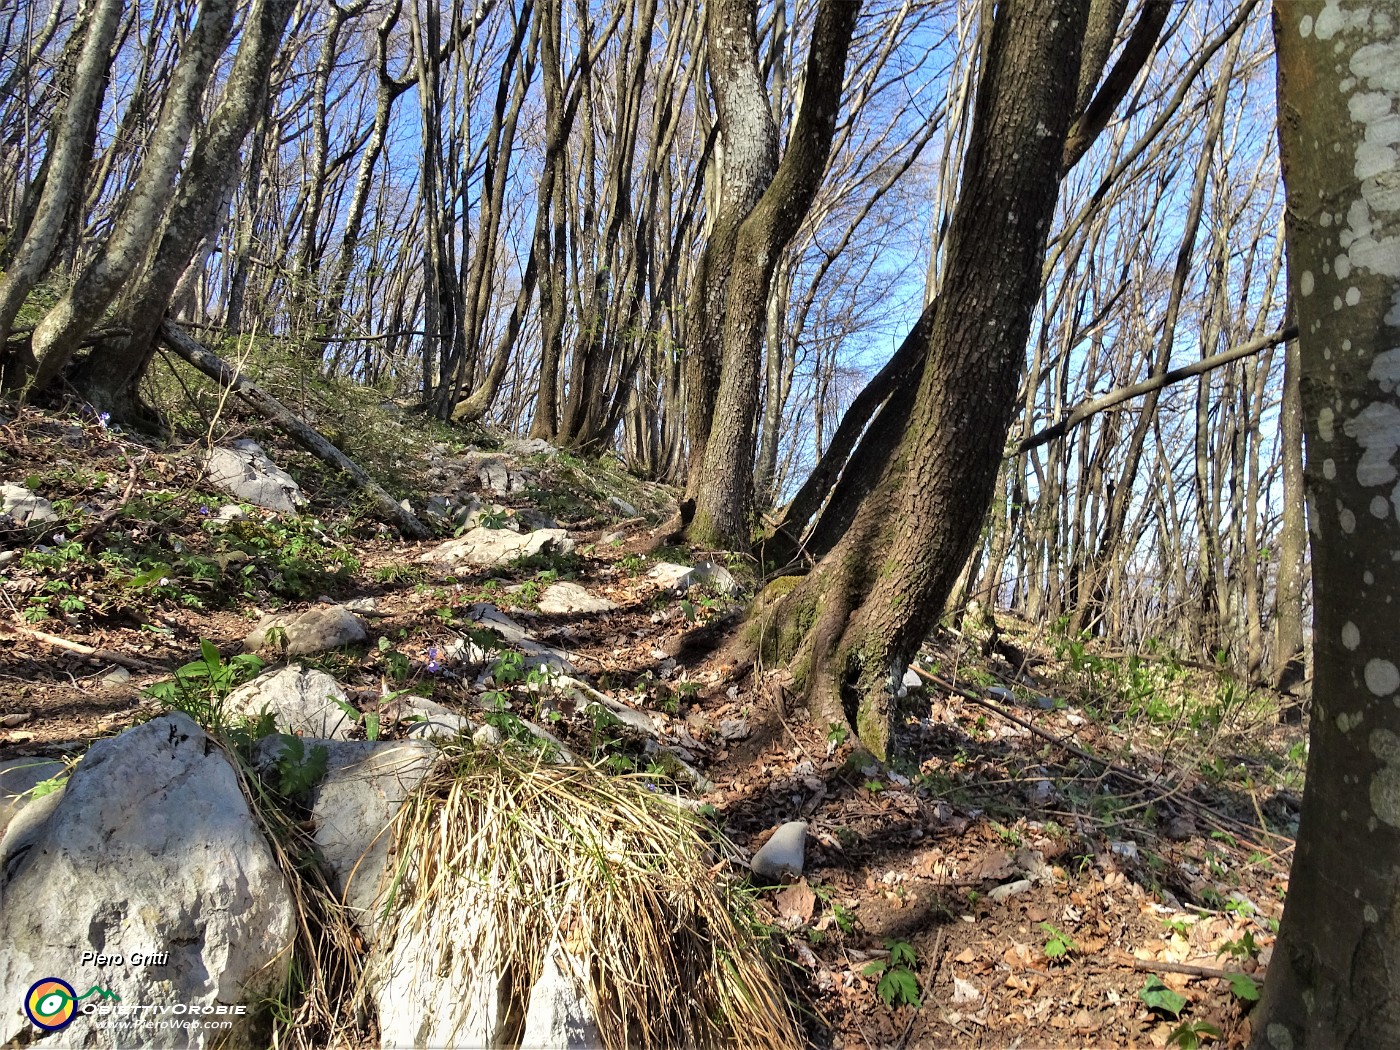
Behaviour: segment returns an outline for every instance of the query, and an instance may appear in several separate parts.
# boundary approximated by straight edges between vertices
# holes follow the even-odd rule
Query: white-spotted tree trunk
[[[1283,922],[1254,1026],[1254,1046],[1275,1049],[1400,1047],[1400,629],[1400,349],[1400,171],[1395,160],[1400,120],[1400,23],[1394,4],[1279,0],[1275,4],[1280,137],[1286,191],[1290,279],[1300,331],[1301,384],[1314,590],[1314,704],[1304,806]]]

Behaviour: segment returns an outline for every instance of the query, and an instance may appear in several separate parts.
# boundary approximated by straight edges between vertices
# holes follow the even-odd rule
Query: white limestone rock
[[[0,1012],[0,1044],[49,1046],[250,1047],[267,1045],[260,1027],[263,1000],[279,991],[291,960],[295,913],[288,886],[249,808],[230,760],[191,719],[176,712],[94,744],[62,790],[22,809],[0,842],[0,986],[22,991],[43,975],[62,976],[80,993],[98,983],[126,1003],[151,1008],[211,1009],[244,1005],[246,1014],[228,1014],[232,1030],[155,1028],[120,1037],[95,1029],[95,1018],[81,1014],[63,1031],[40,1037],[14,998]],[[124,956],[123,964],[102,967],[82,962],[84,951]],[[166,953],[162,963],[133,964],[137,953]]]

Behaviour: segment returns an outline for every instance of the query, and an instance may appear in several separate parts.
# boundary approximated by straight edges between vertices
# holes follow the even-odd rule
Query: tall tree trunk
[[[688,533],[694,542],[713,547],[739,549],[749,546],[753,521],[754,429],[762,339],[773,275],[781,255],[807,213],[824,176],[839,109],[847,54],[861,4],[852,0],[824,0],[818,10],[806,67],[802,105],[786,152],[766,191],[740,226],[730,267],[724,314],[720,382],[713,425],[706,441],[696,489],[696,510]]]
[[[107,79],[111,48],[124,6],[119,0],[99,0],[79,13],[72,36],[79,44],[68,102],[57,112],[44,169],[43,190],[17,250],[0,281],[0,355],[3,350],[15,318],[26,297],[41,278],[56,247],[72,203],[82,195],[81,175],[89,152],[93,122]],[[11,383],[20,377],[6,374]]]
[[[1306,786],[1285,912],[1261,1002],[1254,1016],[1254,1047],[1271,1049],[1400,1047],[1400,700],[1400,642],[1392,600],[1400,591],[1400,500],[1396,458],[1400,440],[1400,206],[1392,148],[1395,114],[1400,111],[1400,33],[1390,8],[1310,0],[1275,4],[1280,140],[1286,196],[1290,288],[1298,319],[1315,609],[1315,690]]]
[[[132,188],[102,253],[79,271],[71,287],[36,326],[32,343],[36,366],[27,389],[41,390],[58,377],[79,343],[132,277],[148,250],[174,188],[175,179],[193,130],[204,91],[217,60],[222,55],[232,27],[234,6],[229,0],[203,0],[198,7],[198,20],[183,45],[155,131]]]
[[[730,273],[734,260],[740,226],[767,188],[777,167],[777,132],[759,68],[755,0],[714,0],[706,6],[707,57],[722,145],[710,170],[719,183],[718,206],[713,216],[688,309],[687,331],[692,344],[686,348],[687,427],[690,461],[686,495],[695,498],[719,389],[723,339],[722,320],[725,315]]]
[[[787,658],[810,696],[814,715],[820,721],[850,721],[866,747],[880,758],[888,754],[893,728],[893,698],[906,665],[939,615],[979,533],[1003,456],[1034,306],[1039,296],[1046,240],[1058,195],[1061,156],[1071,115],[1089,2],[1036,1],[997,7],[978,91],[960,195],[952,221],[944,280],[908,428],[871,494],[863,501],[847,534],[808,577],[745,634],[771,657]]]
[[[187,165],[154,252],[119,312],[119,324],[131,334],[93,352],[77,373],[74,383],[96,407],[105,408],[120,418],[138,410],[136,388],[154,352],[159,328],[181,277],[199,245],[211,235],[219,223],[231,188],[229,181],[237,176],[239,149],[265,103],[270,73],[285,27],[295,6],[294,0],[259,0],[244,29],[224,92]]]

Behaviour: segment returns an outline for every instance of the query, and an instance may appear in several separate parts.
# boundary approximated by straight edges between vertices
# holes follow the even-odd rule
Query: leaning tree
[[[913,391],[907,423],[895,431],[874,485],[859,503],[843,536],[807,576],[747,628],[743,643],[754,654],[791,665],[818,721],[850,722],[867,748],[883,758],[890,742],[894,691],[909,660],[933,625],[979,532],[1006,443],[1032,315],[1039,295],[1047,234],[1055,211],[1064,152],[1076,104],[1090,2],[1034,1],[995,7],[979,81],[961,187],[950,230],[944,280],[937,299],[915,330],[922,364],[907,386]]]
[[[1314,682],[1306,788],[1285,913],[1254,1027],[1255,1048],[1400,1047],[1400,634],[1395,628],[1400,581],[1400,179],[1395,150],[1400,138],[1400,22],[1392,5],[1317,0],[1275,0],[1280,145],[1286,194],[1290,287],[1299,325],[1300,378],[1314,594]]]

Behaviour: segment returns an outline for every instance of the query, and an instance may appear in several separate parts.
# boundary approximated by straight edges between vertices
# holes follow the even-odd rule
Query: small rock
[[[450,540],[419,556],[418,561],[439,564],[450,571],[461,566],[488,567],[507,564],[519,558],[540,554],[569,554],[575,546],[563,529],[543,529],[525,534],[517,534],[507,530],[476,527],[461,537]]]
[[[515,512],[514,518],[524,532],[548,529],[559,529],[558,522],[553,517],[542,511],[532,508],[522,508]]]
[[[32,718],[32,712],[22,712],[20,713],[11,713],[0,716],[0,727],[7,728],[14,728],[26,723]]]
[[[746,721],[739,719],[725,719],[720,722],[719,730],[721,738],[726,741],[735,741],[747,738],[750,734],[750,729]]]
[[[522,1047],[546,1047],[552,1050],[585,1050],[602,1045],[597,1019],[589,998],[588,988],[590,968],[589,963],[570,955],[557,935],[546,952],[541,973],[529,993],[523,1033],[518,1044]]]
[[[1032,882],[1027,879],[1020,879],[997,887],[990,891],[988,895],[989,899],[1000,903],[1011,897],[1025,892],[1032,888]]]
[[[472,735],[473,743],[481,747],[497,747],[503,742],[503,735],[496,726],[489,724],[483,724]]]
[[[623,517],[632,518],[638,516],[638,511],[633,505],[622,499],[616,496],[609,496],[607,500],[608,504],[615,508]]]
[[[120,688],[129,685],[132,676],[127,668],[123,667],[116,667],[104,676],[101,680],[103,685],[108,688]]]
[[[1057,702],[1054,698],[1047,696],[1040,695],[1035,697],[1033,702],[1042,710],[1052,710],[1056,708]]]
[[[49,500],[35,495],[26,487],[6,482],[0,482],[0,513],[12,519],[17,525],[24,526],[57,519]]]
[[[214,520],[221,523],[228,523],[246,519],[247,515],[241,506],[234,504],[225,504],[218,509],[214,516]]]
[[[780,826],[753,857],[751,867],[754,874],[762,878],[776,880],[787,874],[801,876],[805,861],[805,844],[808,825],[806,821],[791,821]]]
[[[923,680],[911,666],[904,674],[902,681],[903,687],[907,689],[919,688],[923,686]]]
[[[1007,704],[1016,704],[1016,698],[1013,692],[1008,688],[1001,686],[991,686],[986,689],[987,696]]]
[[[1130,840],[1122,840],[1120,841],[1110,841],[1109,846],[1111,853],[1119,857],[1129,860],[1136,860],[1139,854],[1137,842]]]
[[[405,737],[424,740],[438,738],[454,739],[459,736],[472,734],[476,727],[468,718],[434,701],[411,695],[404,695],[395,702],[400,730]]]
[[[591,594],[579,584],[570,582],[557,582],[545,589],[537,605],[542,613],[555,614],[593,613],[609,611],[617,608],[616,604],[608,600]]]
[[[1189,815],[1177,815],[1167,822],[1164,832],[1167,838],[1173,841],[1186,841],[1198,834],[1198,829],[1194,820]]]
[[[689,567],[667,562],[660,562],[654,565],[648,573],[649,577],[655,580],[665,589],[682,594],[693,586],[705,584],[726,595],[732,596],[740,593],[740,587],[732,575],[724,567],[708,561],[703,561],[695,566]]]
[[[245,647],[253,652],[269,644],[269,634],[280,628],[285,633],[286,655],[310,654],[365,641],[368,635],[364,622],[344,606],[333,605],[313,608],[300,613],[267,615],[245,638]]]
[[[12,550],[0,551],[0,566],[8,564],[18,558],[19,552]]]

